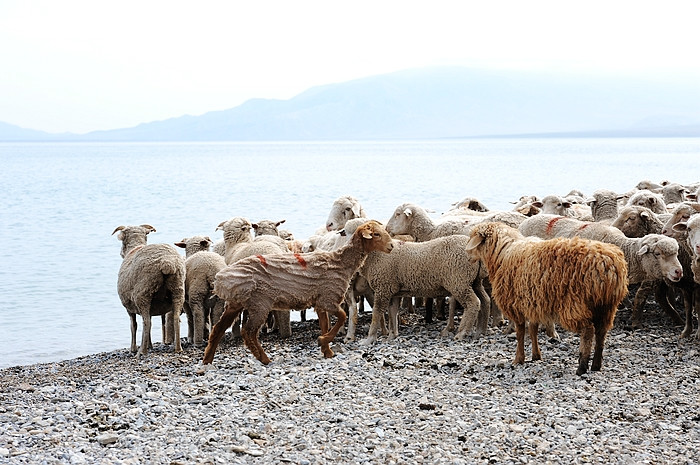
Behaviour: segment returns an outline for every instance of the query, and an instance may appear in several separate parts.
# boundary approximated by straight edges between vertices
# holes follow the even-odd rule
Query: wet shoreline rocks
[[[324,360],[317,344],[317,321],[294,322],[292,338],[282,340],[271,334],[260,337],[273,363],[264,367],[238,341],[227,336],[218,349],[211,372],[195,374],[203,351],[189,346],[179,355],[158,343],[145,359],[136,359],[126,349],[59,362],[8,368],[0,371],[0,463],[94,464],[289,463],[307,464],[336,463],[698,463],[697,445],[700,439],[700,343],[694,339],[679,340],[679,332],[657,308],[647,310],[644,328],[632,331],[622,324],[630,315],[622,309],[606,343],[602,371],[575,376],[579,336],[560,330],[561,342],[549,341],[540,333],[543,360],[512,367],[516,341],[498,330],[474,341],[458,341],[438,335],[445,323],[423,324],[419,315],[406,315],[397,339],[362,348],[358,343],[335,342],[336,358]],[[370,315],[362,315],[358,340],[366,335]]]

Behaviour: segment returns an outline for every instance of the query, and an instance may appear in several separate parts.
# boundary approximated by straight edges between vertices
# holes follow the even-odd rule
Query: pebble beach
[[[700,464],[700,340],[679,338],[680,330],[653,305],[645,314],[645,327],[634,331],[624,325],[630,314],[622,308],[607,339],[602,371],[576,376],[578,335],[559,329],[560,342],[540,334],[543,360],[514,367],[515,337],[496,329],[476,340],[457,341],[439,334],[445,322],[424,323],[421,314],[403,314],[399,338],[366,347],[359,345],[369,326],[370,315],[361,315],[358,342],[343,343],[339,336],[334,344],[335,358],[324,359],[315,341],[319,334],[317,321],[293,322],[293,337],[283,340],[272,334],[261,334],[261,341],[272,361],[267,367],[259,363],[237,339],[227,335],[217,351],[212,370],[196,374],[204,349],[187,346],[178,354],[158,342],[146,358],[138,359],[124,349],[60,362],[12,367],[0,371],[0,464],[290,464],[470,464],[554,463]]]

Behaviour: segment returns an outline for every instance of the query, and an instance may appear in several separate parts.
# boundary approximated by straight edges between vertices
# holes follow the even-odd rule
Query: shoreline
[[[316,320],[293,323],[293,337],[282,341],[275,335],[262,335],[261,341],[273,362],[267,367],[259,363],[240,342],[227,335],[215,354],[214,369],[198,376],[196,370],[204,349],[187,347],[178,355],[160,343],[141,361],[124,349],[61,361],[0,369],[0,461],[11,463],[302,463],[544,463],[698,463],[696,445],[700,439],[700,343],[694,339],[679,340],[680,328],[672,326],[656,305],[647,305],[644,329],[630,331],[624,327],[630,313],[622,308],[608,337],[601,371],[577,377],[578,336],[559,329],[561,342],[550,341],[540,333],[543,360],[512,367],[516,340],[497,329],[478,339],[459,341],[438,336],[445,322],[422,323],[422,315],[404,315],[399,338],[367,347],[335,340],[336,358],[324,359],[316,342],[319,331]],[[371,315],[363,314],[358,329],[358,341],[365,337]]]

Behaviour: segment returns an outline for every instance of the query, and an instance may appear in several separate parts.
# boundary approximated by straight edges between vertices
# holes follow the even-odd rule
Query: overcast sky
[[[644,73],[700,73],[700,7],[696,2],[664,1],[473,1],[310,1],[298,0],[266,1],[202,1],[0,0],[0,121],[31,129],[78,133],[135,126],[139,123],[235,107],[252,97],[287,99],[311,87],[410,68],[440,65],[462,65],[475,67],[572,69],[582,72],[601,71]]]

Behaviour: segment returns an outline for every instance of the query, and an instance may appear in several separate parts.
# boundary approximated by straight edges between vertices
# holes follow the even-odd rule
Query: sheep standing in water
[[[202,363],[206,365],[211,364],[217,347],[225,331],[241,314],[244,309],[248,312],[248,318],[242,325],[241,334],[246,346],[261,363],[266,364],[270,362],[258,339],[258,332],[272,309],[284,310],[314,307],[318,315],[322,334],[318,340],[325,358],[334,356],[330,344],[346,320],[346,315],[340,306],[343,300],[351,279],[363,263],[370,252],[377,250],[389,253],[393,247],[392,240],[381,224],[375,221],[369,221],[358,228],[347,245],[340,249],[330,252],[319,251],[305,254],[281,254],[257,255],[242,259],[226,268],[217,274],[214,292],[225,301],[224,314],[212,330]],[[338,319],[329,331],[328,318],[329,313]]]
[[[587,371],[594,337],[595,348],[591,370],[598,371],[602,364],[602,353],[606,334],[612,327],[618,306],[628,291],[627,266],[621,249],[615,245],[578,238],[569,239],[558,238],[545,241],[537,238],[526,238],[517,230],[501,223],[490,222],[474,225],[466,249],[486,265],[492,286],[492,294],[501,310],[516,324],[517,348],[514,364],[524,364],[524,342],[525,324],[529,321],[529,333],[532,343],[532,360],[541,359],[537,336],[539,324],[557,322],[568,330],[580,333],[579,365],[576,374],[581,375]]]

